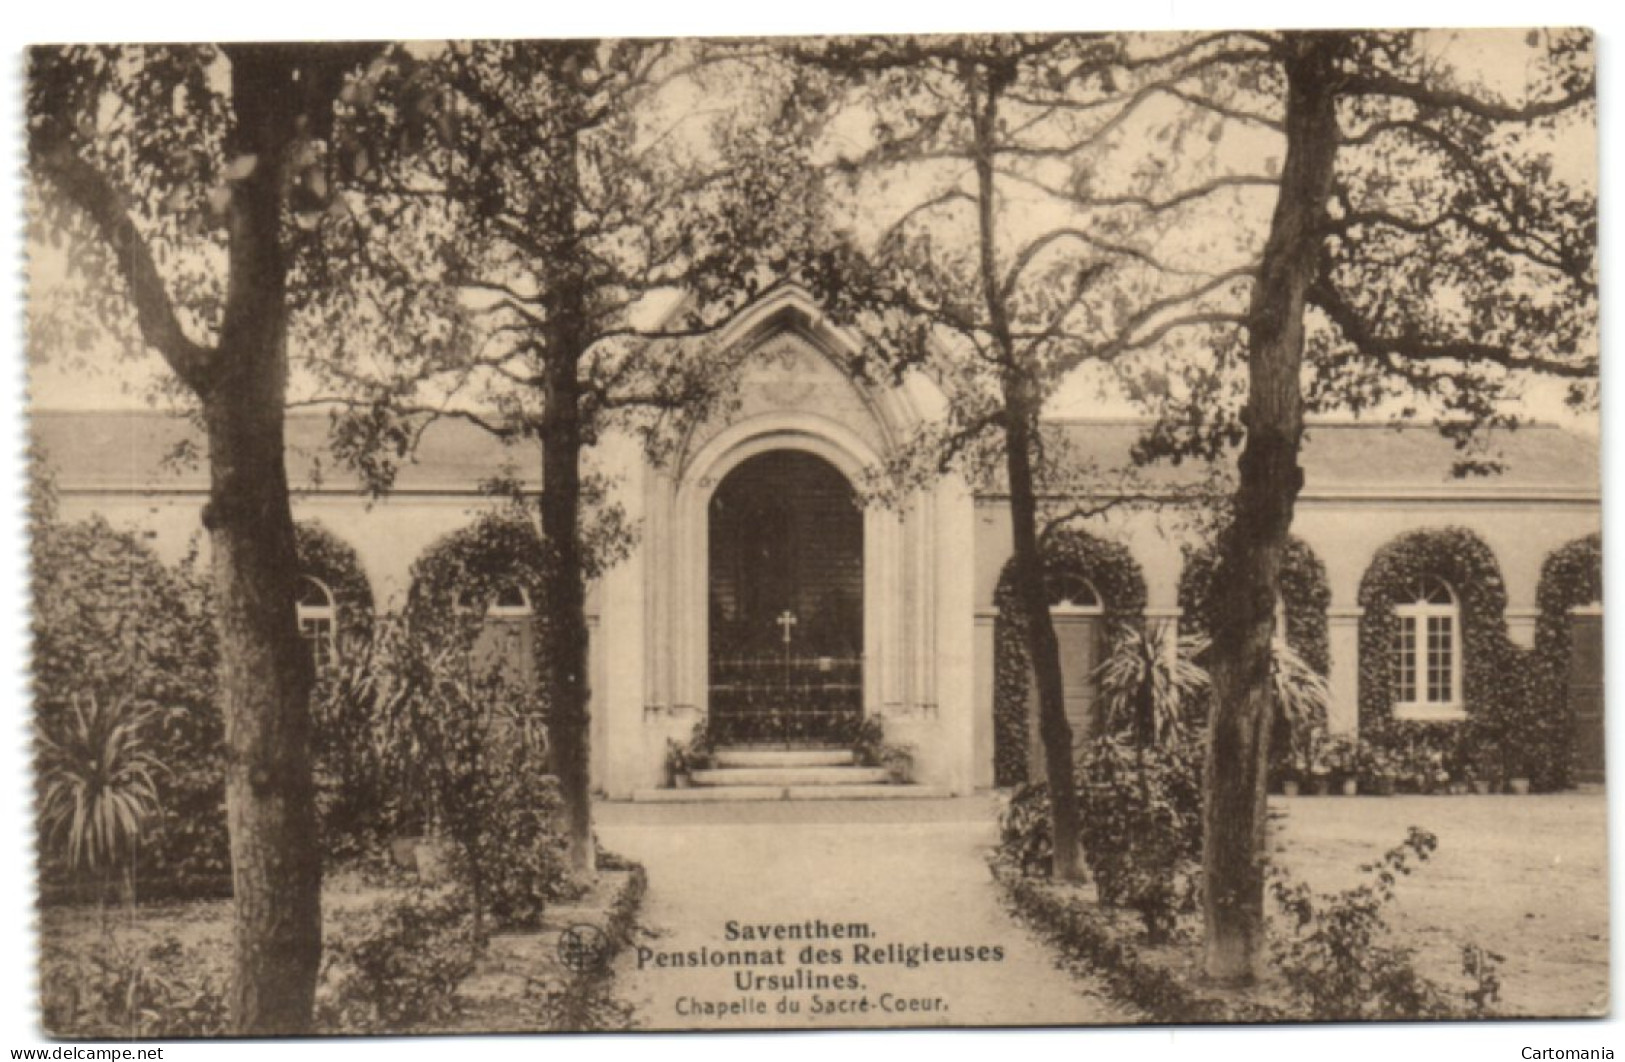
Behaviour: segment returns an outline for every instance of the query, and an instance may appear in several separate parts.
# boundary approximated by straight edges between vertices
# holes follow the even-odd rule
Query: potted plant
[[[702,719],[696,722],[685,750],[689,771],[709,769],[714,763],[714,747],[707,719]]]
[[[887,744],[881,749],[880,764],[887,772],[888,781],[893,784],[908,784],[912,779],[914,752],[912,745]]]
[[[686,789],[691,786],[691,764],[686,746],[672,739],[668,739],[665,766],[666,783],[669,788]]]
[[[1475,753],[1472,762],[1471,788],[1476,794],[1487,794],[1499,792],[1504,784],[1505,780],[1500,758],[1495,749],[1485,745]]]
[[[1310,737],[1307,770],[1310,792],[1315,795],[1323,796],[1328,794],[1332,785],[1333,766],[1330,756],[1334,739],[1328,738],[1324,731],[1316,730]]]
[[[1521,752],[1515,752],[1511,755],[1508,770],[1509,779],[1507,784],[1510,792],[1516,795],[1527,795],[1530,791],[1531,784],[1527,759]]]
[[[883,759],[886,747],[884,739],[884,722],[882,714],[875,714],[864,717],[856,729],[852,741],[853,762],[858,766],[867,767],[884,766]]]
[[[1302,752],[1294,750],[1289,754],[1281,755],[1274,765],[1273,771],[1279,790],[1283,796],[1295,797],[1301,794],[1306,768]]]
[[[1332,788],[1346,797],[1356,795],[1358,791],[1359,755],[1356,741],[1348,735],[1336,735],[1326,739],[1323,754]]]

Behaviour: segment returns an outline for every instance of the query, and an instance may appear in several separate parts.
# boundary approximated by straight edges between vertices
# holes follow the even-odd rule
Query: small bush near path
[[[606,858],[592,889],[578,901],[550,904],[545,918],[531,930],[496,935],[482,950],[475,944],[467,902],[455,887],[377,886],[354,874],[337,874],[324,891],[324,960],[317,998],[318,1034],[578,1031],[627,1028],[631,1011],[614,996],[613,958],[633,934],[647,883],[642,866]],[[231,957],[229,900],[145,905],[110,922],[91,906],[47,908],[41,918],[41,1023],[49,1035],[73,1039],[176,1039],[227,1035],[226,993]],[[558,960],[558,935],[567,927],[584,924],[600,927],[610,945],[601,963],[578,971],[568,969]]]
[[[1272,892],[1270,976],[1245,992],[1206,985],[1202,974],[1199,919],[1186,915],[1163,944],[1150,941],[1135,911],[1102,903],[1096,883],[1079,886],[1054,882],[1019,855],[1044,829],[1036,804],[1016,797],[1006,815],[1004,844],[991,863],[1007,902],[1067,959],[1099,972],[1119,999],[1141,1009],[1152,1021],[1371,1020],[1473,1018],[1513,1014],[1552,1016],[1596,1014],[1606,1007],[1606,895],[1554,904],[1564,885],[1552,877],[1556,852],[1564,877],[1583,881],[1604,863],[1601,799],[1474,797],[1451,802],[1306,800],[1271,809],[1278,866]],[[1424,808],[1471,811],[1463,823],[1444,820],[1443,844],[1429,831],[1411,828],[1396,845],[1372,858],[1373,842],[1405,830],[1396,817]],[[1459,890],[1468,886],[1499,898],[1464,900]],[[1484,889],[1490,861],[1500,870],[1496,888]],[[1499,835],[1483,830],[1486,815],[1499,823]],[[1587,936],[1572,936],[1571,927],[1596,926]],[[1356,814],[1363,808],[1395,813],[1376,816]]]

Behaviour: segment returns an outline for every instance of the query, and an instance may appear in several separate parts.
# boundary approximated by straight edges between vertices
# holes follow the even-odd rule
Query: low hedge
[[[567,1032],[624,1030],[631,1027],[631,1008],[616,998],[614,991],[614,960],[631,940],[647,889],[647,873],[641,864],[625,863],[629,873],[626,882],[608,910],[602,930],[608,944],[600,962],[580,971],[558,991],[547,996],[543,1002],[543,1012],[550,1029]],[[621,865],[621,860],[606,853],[601,859],[603,866]]]
[[[1077,894],[1071,887],[1021,875],[1010,867],[994,864],[991,869],[1011,910],[1070,961],[1080,963],[1100,975],[1115,998],[1141,1010],[1150,1022],[1179,1024],[1240,1023],[1291,1020],[1280,1008],[1228,994],[1200,983],[1196,975],[1146,956],[1134,942],[1136,928],[1125,919],[1120,926],[1114,916]]]

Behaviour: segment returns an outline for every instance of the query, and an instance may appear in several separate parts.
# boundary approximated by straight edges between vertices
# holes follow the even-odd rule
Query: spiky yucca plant
[[[1148,625],[1120,624],[1113,633],[1109,656],[1095,671],[1106,733],[1128,733],[1138,748],[1166,747],[1182,739],[1194,705],[1209,683],[1209,675],[1195,660],[1207,647],[1207,639],[1196,636],[1179,637],[1176,653],[1166,651],[1171,629],[1165,624]]]
[[[1272,659],[1272,678],[1279,722],[1286,729],[1292,754],[1298,756],[1307,755],[1310,735],[1325,729],[1332,697],[1328,681],[1284,640],[1279,638],[1274,641]]]
[[[147,823],[157,815],[160,805],[154,776],[166,768],[147,745],[144,731],[152,713],[136,709],[127,697],[104,702],[93,693],[75,694],[56,726],[39,732],[41,795],[39,818],[46,844],[59,852],[71,869],[109,872],[125,857],[132,859]]]

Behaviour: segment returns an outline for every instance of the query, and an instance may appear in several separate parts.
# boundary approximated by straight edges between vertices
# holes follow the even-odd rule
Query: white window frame
[[[493,618],[522,618],[531,616],[533,612],[532,604],[527,590],[521,585],[517,585],[512,588],[517,590],[522,601],[520,605],[501,605],[494,600],[487,610],[487,616]]]
[[[1407,625],[1411,632],[1411,662],[1415,679],[1413,691],[1416,699],[1401,700],[1396,696],[1392,710],[1395,719],[1415,721],[1461,721],[1467,717],[1463,697],[1463,665],[1465,646],[1460,600],[1453,587],[1443,579],[1428,577],[1417,587],[1414,599],[1395,606],[1394,613],[1397,623],[1395,642],[1388,650],[1394,655],[1395,681],[1397,686],[1397,669],[1401,667],[1399,637]],[[1429,620],[1447,618],[1450,622],[1450,700],[1438,701],[1429,699],[1427,636]],[[1449,602],[1429,602],[1430,590],[1435,584],[1444,589]]]
[[[527,589],[522,585],[516,585],[512,588],[517,590],[523,603],[516,605],[501,605],[494,599],[487,607],[484,614],[485,618],[524,618],[533,615],[533,607]],[[455,607],[458,611],[465,614],[473,613],[473,605],[468,591],[464,591],[457,596]]]
[[[338,659],[336,639],[337,617],[335,599],[330,587],[321,580],[307,574],[301,574],[301,582],[307,582],[319,590],[325,601],[323,605],[310,605],[301,601],[296,603],[297,624],[301,637],[311,646],[312,660],[318,671],[325,665],[330,665]],[[315,647],[319,641],[326,644],[325,660]]]
[[[1074,599],[1077,595],[1069,595],[1049,605],[1049,609],[1051,616],[1098,616],[1104,614],[1103,599],[1094,584],[1084,576],[1068,573],[1067,577],[1074,578],[1086,588],[1093,599],[1093,603],[1080,603]],[[1046,590],[1054,590],[1053,586],[1048,586]]]

